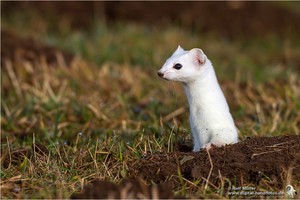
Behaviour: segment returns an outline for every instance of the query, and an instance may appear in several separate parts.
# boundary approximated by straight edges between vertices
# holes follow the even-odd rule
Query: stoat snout
[[[159,77],[163,77],[164,73],[163,73],[159,71],[158,70],[157,74]]]
[[[166,74],[160,71],[159,72],[158,70],[157,75],[165,80],[168,80],[166,81],[171,80],[166,76],[164,75]]]

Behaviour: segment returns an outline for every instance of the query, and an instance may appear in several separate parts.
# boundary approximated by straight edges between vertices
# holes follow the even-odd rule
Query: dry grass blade
[[[22,98],[23,94],[22,95],[22,90],[18,79],[13,69],[12,62],[9,60],[5,60],[5,62],[4,66],[5,66],[11,81],[14,88],[18,97],[21,98]]]
[[[204,191],[207,191],[208,186],[210,177],[213,170],[213,163],[211,158],[210,153],[208,148],[206,148],[206,150],[209,160],[210,166],[211,164],[210,169],[208,175],[205,181],[206,181],[204,188]]]
[[[270,153],[278,152],[284,150],[282,149],[276,149],[278,150],[269,151],[258,153],[256,153],[252,154],[251,159],[252,159],[256,156],[257,156]]]
[[[180,107],[180,108],[176,110],[164,117],[163,116],[163,120],[162,118],[163,122],[166,122],[172,120],[174,118],[175,118],[185,112],[186,112],[185,108],[184,107]]]

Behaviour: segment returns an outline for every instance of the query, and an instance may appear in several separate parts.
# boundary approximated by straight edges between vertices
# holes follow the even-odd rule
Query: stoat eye
[[[180,70],[182,67],[183,66],[179,63],[176,64],[172,67],[177,70]]]

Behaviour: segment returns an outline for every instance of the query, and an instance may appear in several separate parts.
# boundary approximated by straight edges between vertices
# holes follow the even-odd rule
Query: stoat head
[[[167,80],[183,82],[183,83],[187,83],[194,80],[198,78],[202,75],[205,70],[206,67],[207,69],[208,60],[206,56],[201,49],[197,48],[194,48],[188,51],[186,51],[180,46],[178,46],[177,50],[173,53],[171,57],[169,58],[158,72],[158,76]]]

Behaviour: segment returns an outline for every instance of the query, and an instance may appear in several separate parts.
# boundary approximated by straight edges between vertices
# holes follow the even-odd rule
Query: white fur
[[[186,51],[179,46],[173,54],[165,63],[158,73],[163,79],[182,82],[183,84],[188,101],[190,110],[190,123],[194,144],[193,151],[198,151],[202,148],[210,148],[211,143],[212,144],[219,146],[226,144],[236,143],[238,139],[237,129],[236,128],[227,103],[223,93],[218,83],[212,64],[201,49],[196,48],[189,51]],[[182,68],[178,70],[173,68],[173,66],[178,63],[182,64]]]
[[[296,197],[297,193],[297,191],[292,187],[294,186],[288,185],[286,187],[286,191],[288,198],[292,198]]]

